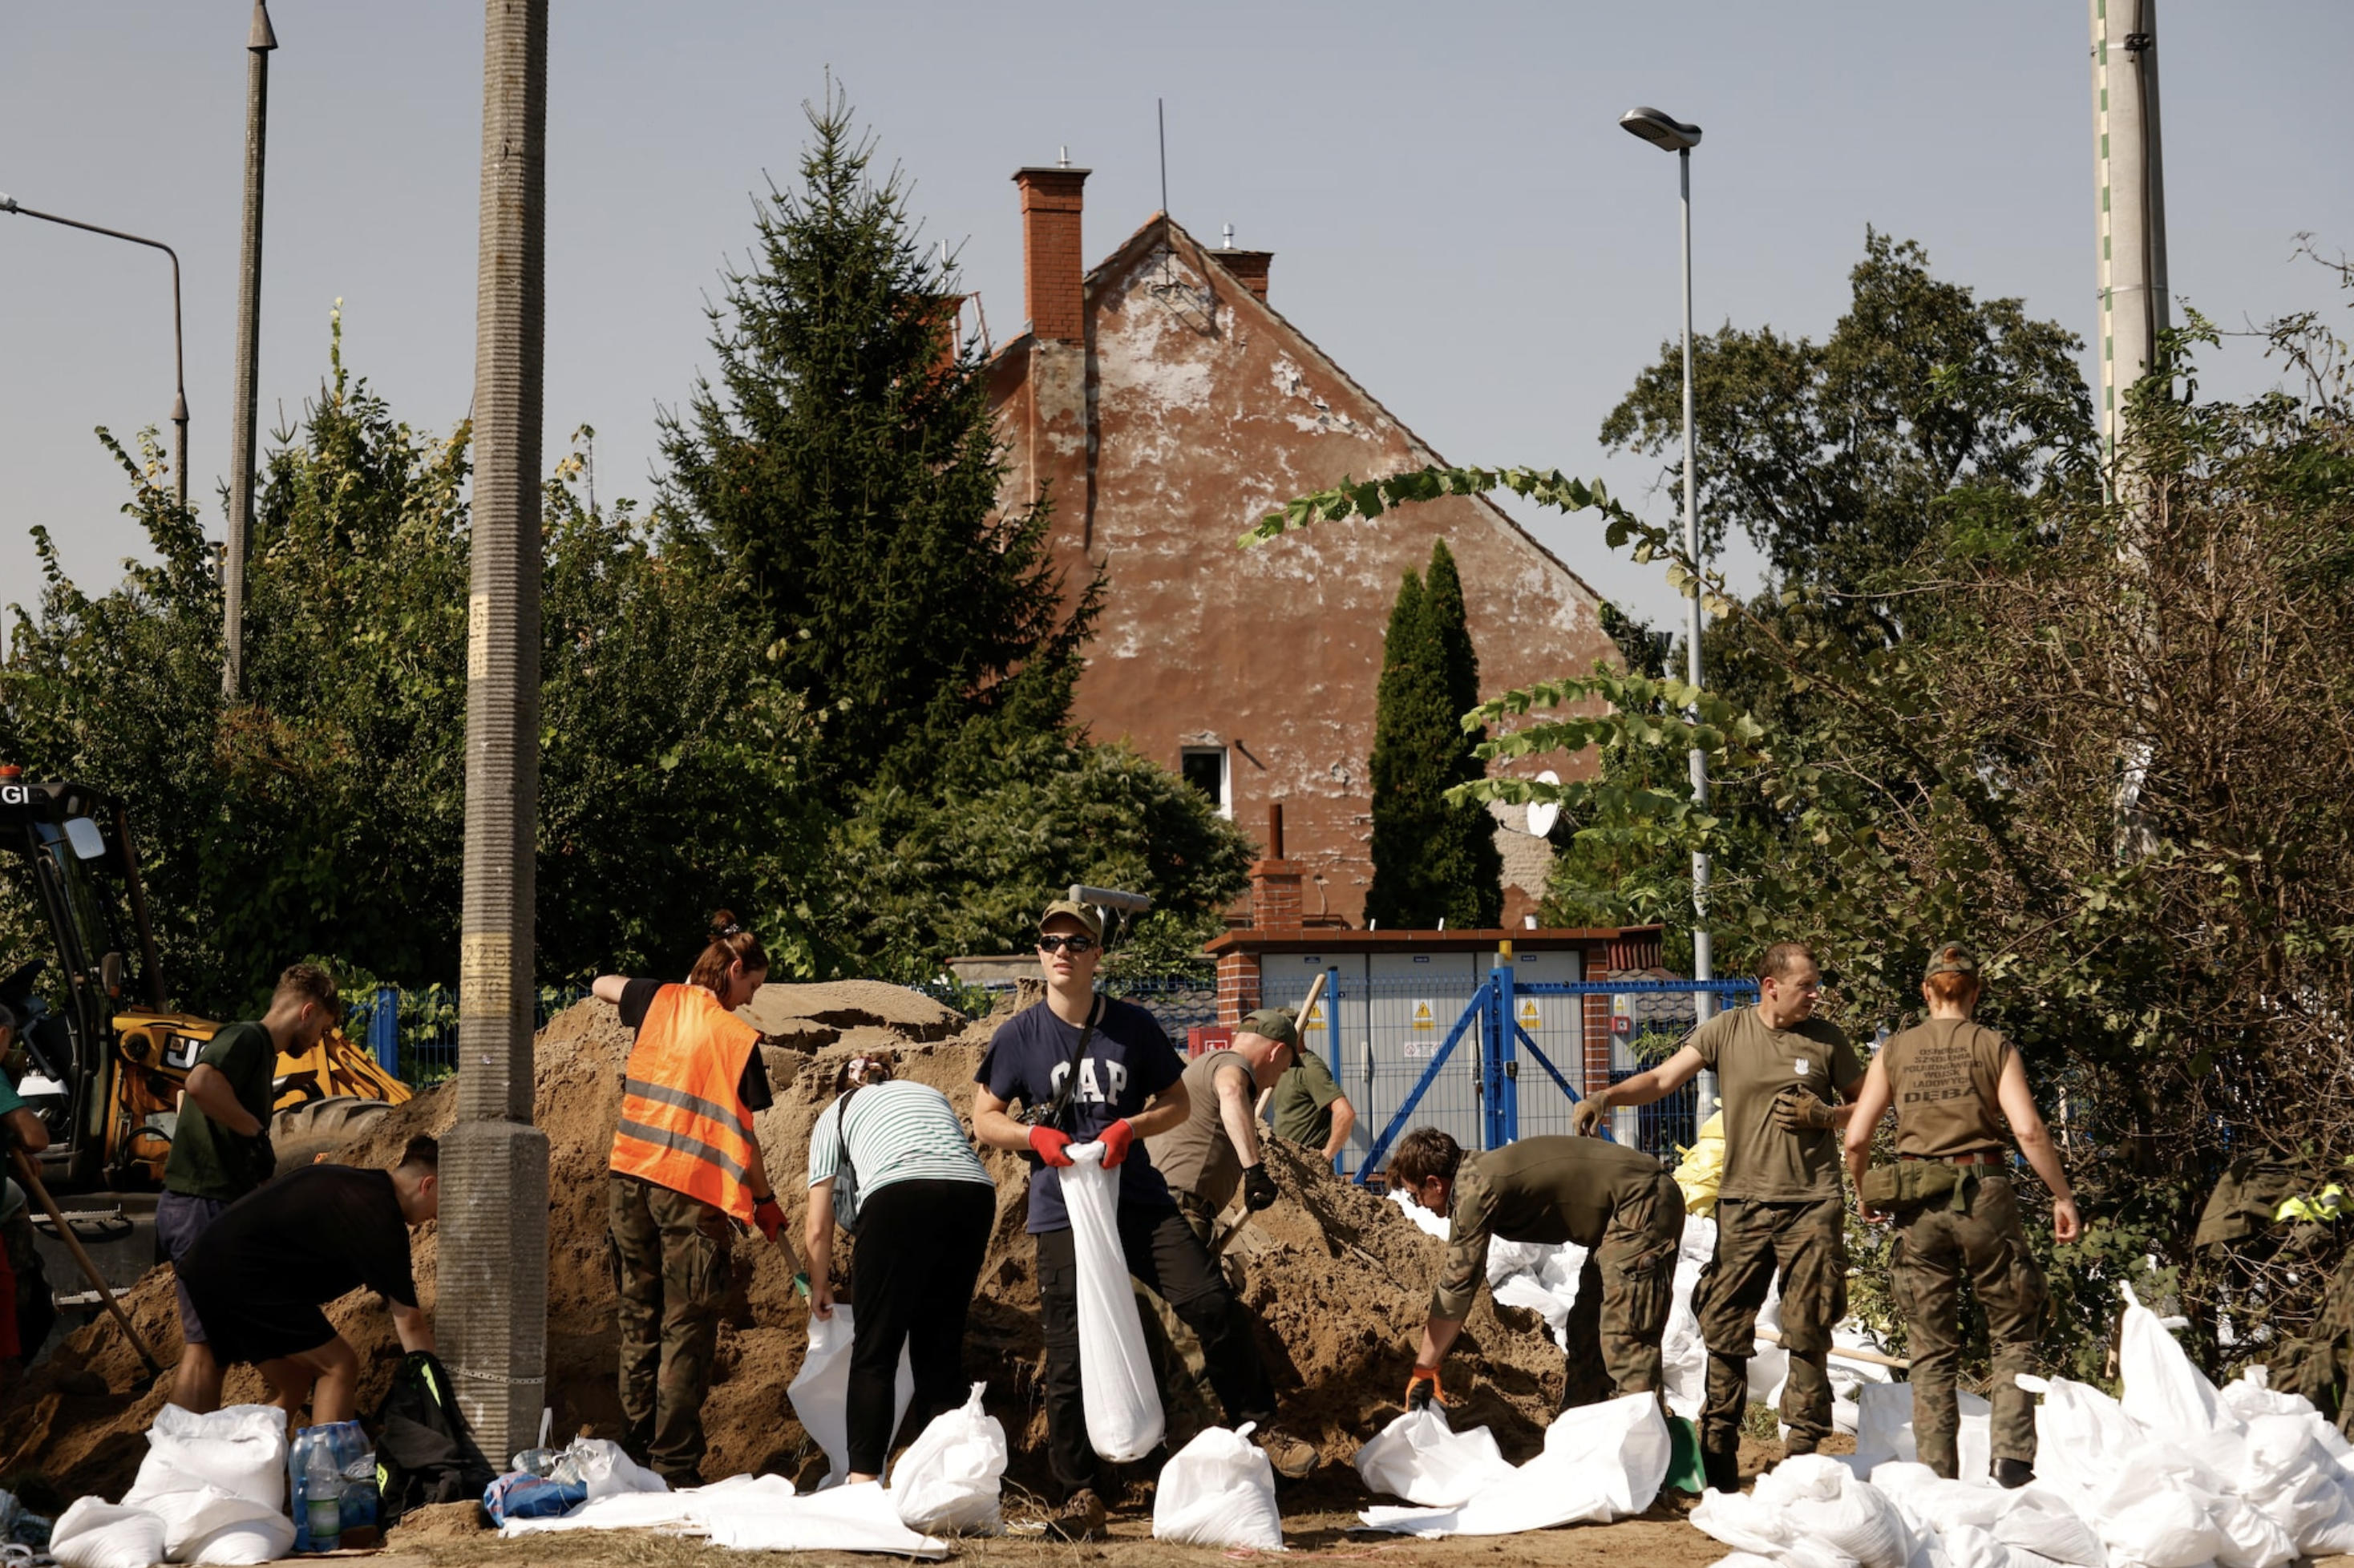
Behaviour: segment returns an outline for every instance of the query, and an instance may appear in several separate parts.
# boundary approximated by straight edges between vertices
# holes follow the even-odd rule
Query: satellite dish
[[[1560,808],[1556,801],[1531,802],[1527,809],[1526,825],[1529,834],[1539,839],[1547,837],[1558,820]],[[1561,781],[1556,773],[1547,768],[1537,776],[1536,782],[1557,786]]]

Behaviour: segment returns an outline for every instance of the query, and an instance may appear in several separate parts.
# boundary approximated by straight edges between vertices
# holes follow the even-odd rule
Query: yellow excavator
[[[154,1189],[161,1183],[186,1075],[220,1024],[169,1009],[124,803],[85,784],[27,782],[15,767],[0,766],[0,885],[37,904],[52,948],[0,980],[0,999],[23,1022],[11,1067],[21,1095],[48,1128],[51,1142],[40,1157],[43,1182],[61,1192]],[[281,1170],[305,1163],[356,1137],[371,1120],[411,1096],[408,1086],[336,1029],[306,1054],[281,1054],[276,1064],[272,1139]]]

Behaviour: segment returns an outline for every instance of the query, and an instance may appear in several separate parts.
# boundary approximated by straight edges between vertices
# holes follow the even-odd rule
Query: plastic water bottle
[[[304,1468],[304,1493],[311,1550],[316,1553],[336,1551],[340,1546],[342,1479],[330,1447],[323,1438],[311,1448]]]

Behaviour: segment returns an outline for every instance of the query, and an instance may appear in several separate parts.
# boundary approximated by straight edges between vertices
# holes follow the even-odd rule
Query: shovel
[[[58,1235],[151,1372],[160,1377],[166,1370],[133,1324],[116,1298],[115,1294],[77,1237],[22,1149],[12,1146],[8,1152],[18,1181],[49,1217]]]

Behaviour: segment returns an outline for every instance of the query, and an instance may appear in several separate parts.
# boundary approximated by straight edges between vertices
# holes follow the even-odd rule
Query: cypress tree
[[[848,103],[830,86],[823,106],[804,106],[813,133],[801,162],[799,185],[757,202],[751,265],[726,276],[724,302],[709,311],[716,377],[699,377],[684,410],[663,417],[664,494],[689,543],[706,546],[746,584],[780,682],[804,694],[821,728],[816,783],[837,808],[871,784],[925,784],[1066,723],[1083,645],[1099,601],[1099,577],[1066,610],[1061,576],[1050,560],[1046,506],[999,508],[1005,461],[990,417],[984,365],[976,340],[957,341],[951,270],[917,238],[898,171],[875,178],[874,140],[855,133]]]
[[[1479,659],[1470,638],[1459,576],[1445,540],[1436,540],[1425,581],[1422,613],[1426,624],[1424,643],[1436,662],[1435,683],[1443,698],[1447,721],[1443,733],[1434,736],[1439,791],[1485,777],[1485,765],[1475,753],[1486,733],[1463,731],[1460,719],[1479,705]],[[1494,839],[1494,821],[1483,803],[1438,800],[1438,821],[1422,860],[1420,880],[1428,898],[1426,908],[1433,925],[1441,916],[1453,928],[1493,927],[1501,922],[1501,858]]]
[[[1418,745],[1435,703],[1443,703],[1443,695],[1430,689],[1430,662],[1419,655],[1425,630],[1423,585],[1417,573],[1405,571],[1385,631],[1383,671],[1378,683],[1374,737],[1370,764],[1373,817],[1370,851],[1373,871],[1365,908],[1369,922],[1410,929],[1418,923],[1422,906],[1418,873],[1424,838],[1435,821],[1434,779],[1422,762],[1426,747]]]

